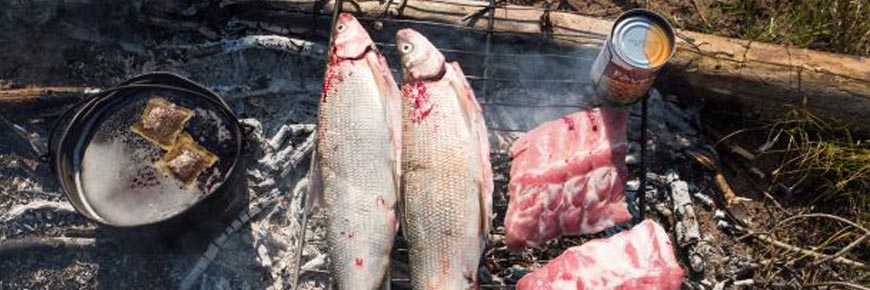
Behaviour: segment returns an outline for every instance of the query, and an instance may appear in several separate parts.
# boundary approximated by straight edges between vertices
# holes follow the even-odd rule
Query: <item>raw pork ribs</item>
[[[525,276],[518,282],[517,290],[554,290],[587,289],[656,290],[675,290],[680,289],[682,278],[682,270],[676,261],[671,243],[665,231],[656,223],[647,219],[630,230],[617,234],[610,238],[594,240],[568,250],[543,267]]]
[[[632,219],[625,202],[624,187],[628,172],[624,162],[627,149],[626,129],[628,112],[619,108],[596,108],[568,115],[557,120],[548,122],[532,130],[516,141],[511,149],[512,161],[509,187],[510,199],[505,221],[506,243],[509,249],[516,251],[528,246],[535,247],[562,234],[571,235],[595,233]]]

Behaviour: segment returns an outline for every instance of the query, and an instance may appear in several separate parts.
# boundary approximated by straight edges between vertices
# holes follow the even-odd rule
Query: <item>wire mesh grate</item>
[[[589,104],[573,103],[558,103],[522,102],[498,100],[496,95],[492,93],[492,86],[501,83],[530,83],[544,85],[572,85],[589,87],[593,84],[589,80],[575,79],[553,79],[492,77],[490,69],[492,57],[527,58],[547,58],[586,61],[591,62],[595,58],[573,55],[566,53],[516,53],[492,52],[493,36],[497,34],[541,35],[522,32],[518,33],[494,30],[495,16],[497,10],[535,10],[549,12],[549,8],[528,7],[499,4],[494,0],[490,0],[488,5],[454,2],[442,0],[427,0],[437,3],[475,7],[481,9],[478,15],[487,14],[487,28],[485,32],[472,27],[421,20],[402,19],[391,17],[385,12],[382,17],[357,16],[359,20],[373,22],[422,25],[461,30],[463,32],[485,33],[485,44],[482,50],[437,47],[443,53],[467,54],[483,56],[483,67],[480,75],[468,74],[467,79],[474,84],[479,82],[478,100],[486,113],[487,107],[515,107],[536,109],[547,108],[576,109],[588,108]],[[640,136],[629,136],[628,140],[639,143],[639,164],[631,170],[631,177],[636,177],[639,182],[638,192],[632,195],[628,190],[626,194],[629,209],[634,217],[632,221],[606,230],[603,235],[608,236],[627,228],[640,221],[645,215],[644,191],[646,183],[647,97],[636,104],[639,113],[632,110],[629,121],[640,123]],[[324,216],[314,216],[303,213],[300,222],[304,230],[297,247],[293,284],[293,288],[300,284],[303,250],[305,246],[326,246],[326,241],[322,239],[306,239],[307,232],[313,230],[310,220],[319,221],[312,224],[323,224]],[[392,261],[407,263],[407,249],[400,231],[394,244]],[[573,244],[578,244],[594,236],[587,235],[576,237],[563,236],[552,242],[558,250],[563,250]],[[504,202],[494,202],[494,214],[504,216],[507,206],[507,190],[498,190],[500,182],[502,189],[506,188],[507,181],[496,181],[496,191],[501,192]],[[482,281],[479,285],[480,289],[515,289],[515,279],[510,281]],[[509,262],[496,256],[497,251],[505,251],[501,249],[488,248],[481,260],[481,267],[492,261]],[[489,132],[526,132],[531,128],[511,128],[495,127],[487,123]],[[375,42],[379,49],[386,55],[394,54],[396,49],[395,44]],[[343,6],[343,0],[336,0],[333,15],[329,14],[332,28]],[[390,284],[402,289],[411,282],[408,278],[392,277]],[[492,226],[491,235],[504,235],[502,220]],[[549,260],[533,258],[518,262],[529,264],[535,263],[541,265],[545,264]],[[304,12],[316,18],[327,14],[320,12],[316,3],[311,12]],[[491,159],[510,159],[505,152],[492,152]],[[557,36],[589,39],[589,34],[561,34]],[[329,270],[307,270],[307,272],[329,276]],[[388,0],[385,8],[395,5],[401,5]],[[330,29],[330,46],[333,40]],[[331,279],[326,289],[331,289]],[[550,32],[547,37],[556,36]],[[588,43],[596,46],[601,43]],[[490,272],[495,275],[505,274]],[[516,259],[524,260],[524,256]]]

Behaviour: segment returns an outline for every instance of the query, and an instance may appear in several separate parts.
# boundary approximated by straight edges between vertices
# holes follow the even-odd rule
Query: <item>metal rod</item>
[[[571,59],[583,61],[593,61],[595,57],[588,57],[569,55],[549,53],[489,53],[490,56],[517,57],[541,58],[542,57]],[[457,49],[438,47],[438,50],[442,52],[465,54],[487,55],[485,52],[469,50]],[[395,50],[396,44],[380,42],[375,42],[375,44],[382,48],[387,49]]]
[[[297,242],[296,264],[293,281],[292,285],[293,289],[299,289],[298,284],[302,273],[300,273],[301,269],[302,262],[302,258],[304,251],[303,249],[306,243],[306,238],[308,215],[307,211],[304,206],[307,198],[308,190],[305,190],[302,195],[301,206],[302,221],[300,222],[301,232],[300,236]]]
[[[377,18],[360,15],[356,15],[358,20],[367,21],[382,21],[390,23],[396,23],[417,24],[458,29],[476,33],[489,33],[470,26],[446,23],[434,21],[406,19],[384,18]],[[600,46],[605,37],[597,34],[587,33],[583,34],[579,33],[547,33],[552,38],[556,37],[573,38],[572,42],[577,44],[584,45]],[[527,36],[542,36],[541,32],[519,31],[497,30],[493,29],[492,33],[502,35]],[[309,15],[313,12],[307,11],[283,10],[276,13],[294,14]],[[329,14],[317,12],[315,16],[320,17],[329,17]],[[591,38],[599,39],[601,41],[578,40],[581,39],[589,39]]]
[[[328,55],[329,53],[331,58],[331,48],[334,40],[334,36],[333,34],[335,27],[335,25],[337,21],[343,7],[343,0],[336,0],[331,22],[330,26],[329,37],[329,41],[328,45],[329,49]]]
[[[303,249],[305,245],[306,239],[308,217],[308,213],[305,207],[310,189],[310,187],[304,191],[301,196],[301,203],[300,207],[301,209],[302,219],[300,223],[301,231],[297,244],[296,263],[292,287],[295,289],[299,289],[298,285],[301,274],[302,257],[304,252]],[[329,35],[328,58],[332,58],[332,50],[331,48],[334,40],[334,36],[333,34],[336,22],[343,6],[343,0],[336,0],[333,14],[330,26]]]
[[[568,79],[528,79],[496,78],[489,78],[485,76],[481,76],[467,75],[467,80],[479,81],[514,82],[518,83],[529,82],[553,83],[576,84],[592,84],[588,81],[579,81]]]
[[[482,86],[482,91],[484,95],[484,100],[488,102],[490,99],[490,95],[488,89],[488,85],[489,83],[488,78],[489,64],[491,49],[491,44],[493,32],[495,17],[495,0],[490,0],[487,9],[489,9],[488,25],[486,38],[484,59],[483,76],[484,82]]]
[[[641,222],[645,217],[646,203],[646,143],[647,143],[648,101],[649,94],[648,93],[642,98],[641,109],[641,123],[640,154],[640,160],[639,165],[641,174],[639,178],[639,187],[636,196],[638,207],[638,212],[637,223]]]

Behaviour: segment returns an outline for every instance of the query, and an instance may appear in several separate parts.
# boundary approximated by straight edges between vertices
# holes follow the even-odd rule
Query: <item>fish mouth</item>
[[[376,51],[377,53],[377,50],[374,44],[370,44],[372,45],[368,45],[357,55],[345,56],[341,56],[341,55],[337,53],[337,46],[333,46],[332,49],[333,50],[332,54],[336,59],[341,60],[359,60],[365,57],[366,54],[371,51]]]
[[[355,18],[352,14],[345,12],[341,12],[338,19],[341,22],[346,22],[350,21],[355,20]]]
[[[412,69],[407,67],[403,71],[402,75],[409,80],[416,81],[437,81],[443,78],[446,74],[447,70],[447,64],[442,64],[439,71],[437,73],[429,75],[422,75],[413,73]]]
[[[415,60],[410,60],[408,61],[402,63],[402,64],[405,69],[411,69],[415,66],[422,62],[422,60],[418,60],[414,61]]]

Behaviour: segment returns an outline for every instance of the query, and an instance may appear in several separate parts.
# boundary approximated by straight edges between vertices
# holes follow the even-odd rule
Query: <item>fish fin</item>
[[[381,101],[385,108],[385,119],[389,134],[389,141],[393,148],[393,154],[391,157],[391,161],[393,169],[393,181],[396,194],[398,221],[403,215],[403,201],[401,191],[401,167],[402,145],[401,141],[402,131],[402,97],[385,57],[375,50],[372,50],[376,52],[369,57],[367,59],[381,96]]]
[[[309,179],[305,202],[305,209],[309,212],[313,212],[321,207],[323,203],[323,198],[322,175],[319,159],[316,142],[313,150],[311,162],[311,167],[309,173]]]
[[[382,88],[382,96],[386,109],[387,114],[386,119],[390,134],[390,141],[393,146],[395,154],[395,175],[400,176],[402,149],[401,137],[402,131],[402,99],[401,92],[394,78],[386,60],[382,55],[378,54],[378,61],[377,70],[382,78],[379,78],[379,87]]]
[[[390,141],[397,153],[397,157],[401,155],[401,116],[402,112],[401,93],[395,81],[386,59],[379,53],[375,52],[371,57],[367,58],[380,94],[382,103],[385,107],[385,117],[390,134]],[[397,163],[396,168],[400,168]],[[400,160],[396,157],[396,161]]]
[[[379,288],[377,289],[384,290],[391,290],[391,276],[390,269],[391,268],[387,267],[387,271],[385,272],[384,277]]]
[[[451,62],[449,64],[456,76],[451,79],[451,83],[459,98],[469,125],[472,136],[476,136],[476,140],[481,168],[481,175],[478,179],[479,198],[480,210],[481,236],[484,246],[490,230],[493,215],[492,210],[493,174],[490,159],[490,147],[487,128],[481,107],[477,101],[473,91],[467,80],[461,68],[457,62]]]

